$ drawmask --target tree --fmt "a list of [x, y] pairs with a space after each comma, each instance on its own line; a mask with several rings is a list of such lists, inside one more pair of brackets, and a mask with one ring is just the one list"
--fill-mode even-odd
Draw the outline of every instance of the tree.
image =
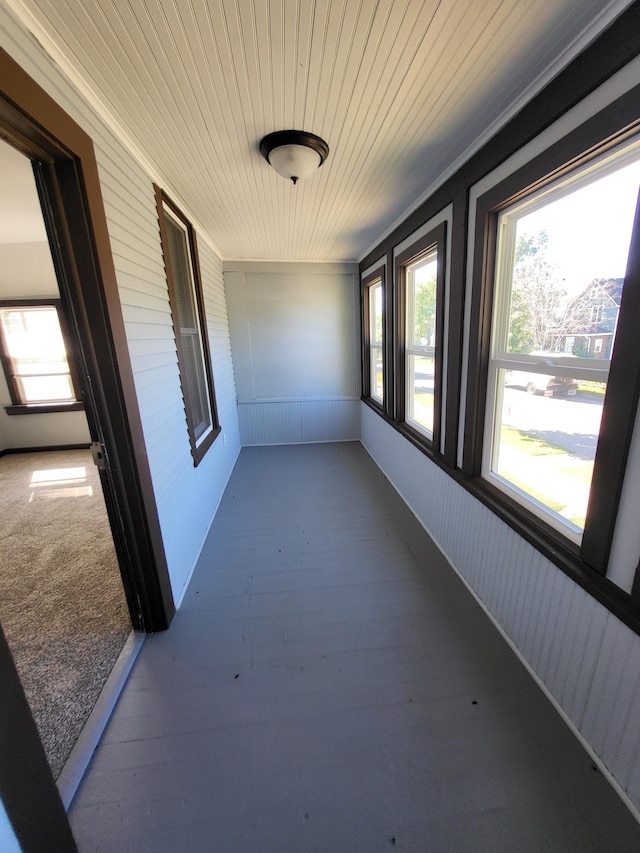
[[433, 272], [427, 279], [415, 283], [415, 331], [414, 342], [419, 343], [426, 341], [427, 346], [433, 346], [435, 340], [436, 290], [437, 286], [435, 266]]
[[546, 255], [548, 236], [546, 230], [541, 230], [536, 236], [520, 235], [517, 240], [515, 250], [510, 313], [509, 338], [509, 348], [511, 352], [527, 353], [552, 350], [558, 340], [558, 328], [563, 312], [563, 303], [566, 296], [558, 266], [547, 261]]

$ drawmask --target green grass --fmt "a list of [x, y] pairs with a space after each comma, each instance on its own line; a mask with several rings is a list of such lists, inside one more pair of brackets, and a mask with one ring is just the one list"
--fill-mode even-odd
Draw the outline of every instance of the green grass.
[[593, 471], [593, 461], [580, 459], [571, 455], [567, 450], [553, 443], [540, 438], [531, 433], [515, 429], [511, 427], [502, 426], [501, 438], [504, 443], [515, 449], [534, 457], [562, 456], [566, 459], [556, 459], [554, 464], [557, 469], [582, 481], [587, 484], [591, 483]]
[[578, 459], [574, 457], [568, 457], [566, 461], [560, 460], [556, 463], [556, 467], [563, 472], [575, 477], [585, 483], [590, 485], [593, 473], [593, 461]]
[[[592, 482], [593, 461], [580, 459], [572, 455], [564, 449], [533, 434], [502, 425], [501, 434], [502, 442], [514, 449], [531, 457], [554, 457], [553, 465], [554, 469], [583, 482], [588, 485]], [[511, 473], [502, 472], [502, 476], [518, 488], [553, 511], [566, 518], [583, 530], [586, 518], [582, 515], [573, 515], [569, 516], [564, 513], [566, 507], [549, 494], [537, 490]], [[549, 490], [553, 493], [553, 483], [550, 479]]]
[[501, 440], [515, 449], [525, 453], [531, 456], [546, 456], [558, 454], [565, 454], [568, 452], [557, 445], [540, 438], [531, 433], [503, 425], [501, 429]]
[[533, 489], [526, 483], [511, 475], [502, 474], [503, 477], [526, 494], [538, 501], [553, 511], [560, 515], [565, 505], [554, 500], [547, 495]]
[[586, 381], [579, 380], [578, 392], [585, 393], [600, 398], [604, 398], [606, 387], [606, 383]]

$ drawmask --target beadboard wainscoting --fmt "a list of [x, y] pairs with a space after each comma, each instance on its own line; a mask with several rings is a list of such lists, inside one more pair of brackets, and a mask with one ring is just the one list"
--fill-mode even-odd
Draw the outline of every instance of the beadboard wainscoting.
[[570, 725], [590, 751], [636, 816], [640, 816], [640, 744], [637, 735], [640, 725], [640, 637], [602, 606], [366, 406], [362, 404], [361, 423], [362, 443], [455, 568]]
[[241, 441], [243, 446], [353, 440], [359, 439], [359, 326], [357, 265], [348, 263], [281, 263], [224, 261], [224, 275], [238, 404]]
[[359, 440], [359, 418], [360, 400], [336, 399], [330, 400], [281, 401], [272, 402], [238, 403], [238, 409], [241, 441], [243, 446], [278, 444], [293, 444], [318, 442]]

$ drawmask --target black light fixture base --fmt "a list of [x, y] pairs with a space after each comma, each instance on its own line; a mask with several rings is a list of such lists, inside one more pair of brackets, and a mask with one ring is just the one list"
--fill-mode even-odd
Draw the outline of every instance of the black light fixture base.
[[320, 166], [327, 159], [329, 152], [329, 146], [323, 139], [314, 134], [303, 131], [293, 130], [283, 130], [274, 132], [267, 135], [260, 142], [260, 151], [263, 157], [270, 163], [269, 155], [276, 148], [286, 145], [298, 145], [310, 148], [316, 152], [320, 158]]

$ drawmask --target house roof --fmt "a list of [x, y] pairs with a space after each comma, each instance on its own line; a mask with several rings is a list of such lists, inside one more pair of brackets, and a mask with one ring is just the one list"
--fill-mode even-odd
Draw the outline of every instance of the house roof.
[[[157, 181], [189, 214], [198, 229], [225, 258], [288, 260], [357, 260], [423, 200], [609, 24], [631, 0], [537, 0], [532, 4], [507, 0], [285, 0], [60, 0], [9, 0], [12, 9]], [[316, 174], [294, 187], [274, 172], [259, 153], [259, 141], [269, 132], [292, 128], [321, 135], [330, 144], [329, 158]]]

